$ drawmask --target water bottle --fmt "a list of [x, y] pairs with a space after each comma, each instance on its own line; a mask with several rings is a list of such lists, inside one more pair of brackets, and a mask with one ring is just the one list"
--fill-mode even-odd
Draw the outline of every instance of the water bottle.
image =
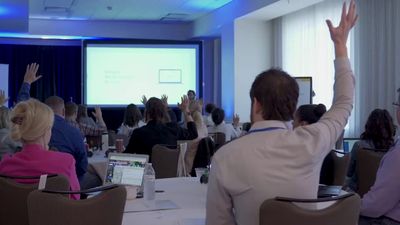
[[147, 201], [154, 201], [155, 197], [155, 172], [153, 168], [151, 163], [147, 163], [145, 168], [144, 181], [144, 199]]

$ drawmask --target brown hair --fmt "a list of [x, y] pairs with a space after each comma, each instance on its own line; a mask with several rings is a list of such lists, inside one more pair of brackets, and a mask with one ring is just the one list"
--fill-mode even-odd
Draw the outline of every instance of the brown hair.
[[161, 100], [155, 97], [151, 97], [147, 102], [145, 106], [145, 112], [146, 122], [150, 120], [154, 120], [154, 121], [163, 123], [170, 122], [170, 120], [169, 116], [167, 112], [167, 109]]
[[389, 112], [385, 109], [374, 109], [370, 114], [365, 125], [365, 131], [360, 135], [361, 139], [366, 140], [371, 140], [373, 143], [375, 148], [380, 149], [388, 149], [394, 144], [395, 126], [392, 118]]
[[250, 92], [250, 95], [252, 106], [255, 98], [259, 102], [262, 108], [262, 116], [264, 120], [271, 120], [288, 121], [293, 119], [293, 116], [296, 109], [299, 93], [299, 88], [296, 80], [284, 71], [280, 69], [274, 69], [274, 68], [263, 72], [257, 76], [252, 85]]
[[70, 117], [74, 115], [75, 114], [77, 114], [78, 108], [78, 106], [73, 102], [69, 102], [65, 104], [65, 115], [66, 117]]

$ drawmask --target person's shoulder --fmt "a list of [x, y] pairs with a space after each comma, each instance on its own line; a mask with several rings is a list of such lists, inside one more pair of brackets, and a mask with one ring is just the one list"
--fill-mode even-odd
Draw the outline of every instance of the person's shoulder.
[[251, 144], [248, 143], [246, 139], [247, 138], [246, 136], [242, 136], [226, 143], [218, 149], [213, 159], [221, 161], [228, 160], [233, 157], [233, 158], [237, 158], [239, 156], [243, 155], [243, 152], [247, 152], [247, 154], [251, 154], [249, 150], [247, 149], [251, 148]]
[[72, 155], [68, 153], [55, 151], [48, 151], [49, 159], [50, 157], [54, 160], [57, 160], [62, 163], [68, 164], [75, 161]]

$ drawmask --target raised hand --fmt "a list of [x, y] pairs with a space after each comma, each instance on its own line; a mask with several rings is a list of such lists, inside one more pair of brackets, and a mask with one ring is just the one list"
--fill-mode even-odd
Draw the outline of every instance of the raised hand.
[[146, 105], [147, 101], [147, 98], [144, 94], [141, 99], [142, 104], [145, 105]]
[[181, 97], [181, 101], [180, 105], [178, 102], [178, 105], [179, 109], [183, 112], [189, 112], [189, 106], [190, 102], [188, 97], [186, 96], [188, 95], [185, 95]]
[[168, 107], [168, 96], [164, 94], [161, 96], [161, 100], [166, 107]]
[[237, 127], [239, 125], [240, 119], [239, 115], [237, 114], [235, 114], [233, 118], [233, 123], [234, 127]]
[[6, 97], [5, 92], [4, 90], [0, 90], [0, 106], [4, 105], [4, 102], [5, 104], [8, 100], [8, 97]]
[[[335, 53], [339, 53], [340, 54], [336, 56], [347, 56], [347, 52], [346, 45], [349, 33], [356, 23], [358, 16], [356, 13], [356, 7], [355, 0], [351, 0], [349, 8], [347, 13], [346, 1], [343, 4], [341, 18], [341, 20], [338, 26], [336, 27], [333, 26], [331, 21], [330, 20], [326, 20], [326, 22], [328, 26], [331, 38], [335, 45], [336, 51], [340, 50], [340, 51]], [[341, 52], [344, 50], [346, 50], [345, 52]], [[337, 49], [340, 48], [342, 49]]]
[[24, 77], [24, 82], [30, 84], [31, 84], [36, 81], [42, 77], [41, 75], [37, 76], [37, 72], [39, 67], [39, 64], [35, 63], [30, 63], [32, 64], [28, 64], [26, 70]]
[[103, 116], [102, 118], [102, 113], [101, 108], [97, 106], [96, 108], [95, 106], [95, 110], [96, 111], [92, 112], [92, 114], [97, 120], [102, 120]]

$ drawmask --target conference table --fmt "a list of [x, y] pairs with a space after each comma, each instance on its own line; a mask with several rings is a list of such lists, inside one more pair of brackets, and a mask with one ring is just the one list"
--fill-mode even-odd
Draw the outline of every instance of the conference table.
[[[207, 186], [206, 184], [201, 184], [198, 177], [178, 177], [177, 178], [157, 179], [156, 182], [156, 201], [170, 200], [177, 208], [173, 209], [133, 212], [125, 212], [123, 217], [123, 225], [145, 224], [148, 225], [205, 225], [205, 210]], [[146, 204], [146, 201], [142, 198], [139, 199], [127, 200], [126, 203], [125, 211], [129, 210], [129, 208], [135, 208], [135, 205], [139, 205]]]

